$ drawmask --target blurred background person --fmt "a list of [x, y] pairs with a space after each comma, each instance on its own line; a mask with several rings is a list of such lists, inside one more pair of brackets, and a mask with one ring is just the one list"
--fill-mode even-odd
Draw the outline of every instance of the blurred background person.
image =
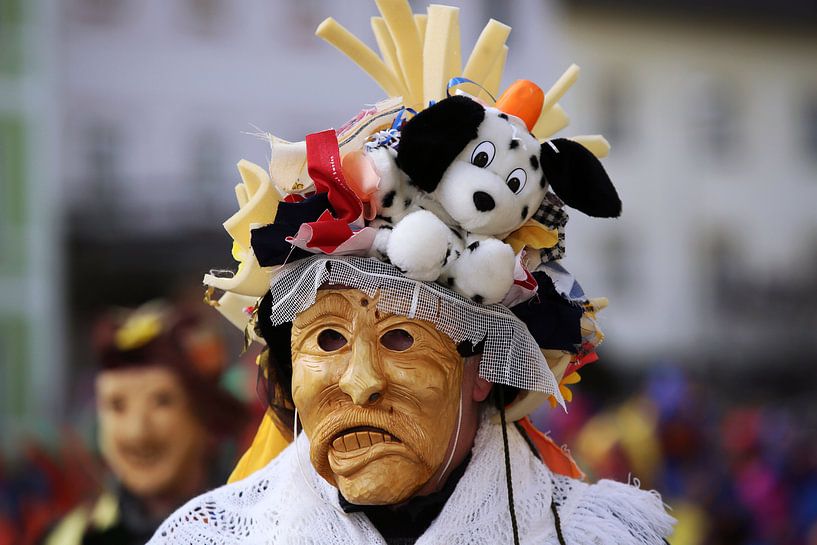
[[218, 384], [225, 365], [224, 346], [217, 332], [204, 326], [194, 315], [183, 313], [163, 302], [154, 301], [131, 311], [116, 311], [103, 318], [96, 328], [95, 339], [100, 367], [95, 379], [95, 389], [99, 448], [112, 473], [111, 485], [94, 501], [78, 507], [61, 520], [44, 541], [45, 545], [91, 545], [95, 544], [142, 545], [166, 516], [189, 498], [224, 483], [234, 462], [234, 450], [225, 453], [225, 437], [237, 437], [249, 418], [246, 406]]

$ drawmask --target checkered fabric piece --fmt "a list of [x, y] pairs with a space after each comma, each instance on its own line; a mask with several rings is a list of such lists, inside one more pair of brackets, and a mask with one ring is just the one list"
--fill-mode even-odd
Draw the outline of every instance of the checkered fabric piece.
[[549, 228], [555, 228], [558, 233], [558, 241], [556, 245], [550, 248], [542, 249], [541, 254], [542, 262], [556, 261], [563, 258], [565, 254], [565, 227], [568, 221], [569, 217], [567, 213], [564, 209], [564, 203], [553, 192], [547, 192], [539, 208], [532, 218]]

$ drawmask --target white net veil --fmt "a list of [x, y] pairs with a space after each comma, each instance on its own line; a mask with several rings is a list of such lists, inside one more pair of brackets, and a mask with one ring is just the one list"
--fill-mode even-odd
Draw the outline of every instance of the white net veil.
[[436, 283], [417, 281], [405, 277], [393, 266], [373, 258], [350, 256], [317, 255], [285, 265], [278, 270], [271, 280], [272, 305], [270, 318], [273, 326], [292, 321], [296, 315], [314, 304], [317, 290], [323, 286], [341, 286], [359, 289], [372, 298], [378, 293], [377, 308], [384, 312], [427, 321], [432, 323], [456, 343], [469, 342], [473, 345], [484, 343], [479, 372], [481, 377], [491, 382], [552, 395], [563, 405], [557, 382], [537, 344], [524, 323], [503, 305], [479, 305]]

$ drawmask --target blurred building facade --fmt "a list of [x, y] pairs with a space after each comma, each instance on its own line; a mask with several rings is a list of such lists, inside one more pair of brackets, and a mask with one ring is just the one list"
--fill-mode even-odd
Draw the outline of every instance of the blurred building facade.
[[[365, 106], [384, 98], [381, 90], [359, 68], [313, 34], [319, 23], [330, 15], [376, 49], [368, 18], [378, 14], [374, 2], [315, 0], [241, 0], [67, 0], [60, 4], [60, 132], [68, 234], [69, 310], [76, 319], [71, 326], [72, 360], [81, 365], [91, 357], [84, 342], [94, 310], [109, 304], [136, 304], [171, 290], [175, 284], [197, 285], [207, 268], [235, 268], [221, 224], [235, 209], [233, 186], [239, 181], [235, 165], [243, 157], [264, 166], [269, 158], [269, 145], [257, 135], [265, 130], [288, 140], [302, 140], [308, 133], [339, 126]], [[469, 52], [489, 17], [501, 19], [516, 27], [510, 46], [516, 50], [507, 71], [534, 68], [528, 78], [552, 82], [565, 66], [554, 64], [543, 43], [552, 44], [548, 2], [524, 0], [514, 4], [537, 16], [524, 17], [525, 10], [508, 9], [506, 3], [453, 1], [468, 8], [461, 11], [463, 49]], [[425, 3], [413, 2], [415, 12], [424, 11]]]
[[0, 4], [0, 432], [2, 451], [13, 448], [15, 437], [20, 433], [42, 428], [46, 423], [56, 421], [62, 408], [65, 376], [62, 323], [64, 294], [59, 184], [58, 107], [55, 100], [56, 14], [54, 6], [47, 3], [4, 0]]
[[801, 0], [730, 2], [565, 0], [560, 11], [566, 51], [583, 69], [582, 78], [566, 103], [580, 133], [601, 131], [612, 143], [612, 151], [605, 164], [623, 196], [623, 218], [604, 228], [596, 222], [574, 222], [569, 226], [568, 257], [594, 292], [609, 294], [612, 302], [603, 323], [612, 349], [625, 361], [642, 362], [661, 357], [679, 359], [689, 364], [781, 366], [814, 364], [817, 286], [817, 4]]

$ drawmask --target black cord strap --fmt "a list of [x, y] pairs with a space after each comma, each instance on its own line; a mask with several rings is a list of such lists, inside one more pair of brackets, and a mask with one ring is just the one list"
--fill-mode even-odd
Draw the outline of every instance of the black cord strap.
[[562, 532], [560, 517], [557, 508], [556, 502], [552, 499], [550, 508], [554, 516], [554, 520], [556, 531], [558, 541], [560, 545], [566, 545]]
[[507, 489], [509, 505], [509, 512], [511, 519], [512, 528], [514, 541], [514, 545], [519, 545], [518, 523], [516, 517], [514, 503], [510, 459], [506, 423], [504, 397], [503, 387], [498, 387], [499, 395], [499, 406], [503, 439]]

